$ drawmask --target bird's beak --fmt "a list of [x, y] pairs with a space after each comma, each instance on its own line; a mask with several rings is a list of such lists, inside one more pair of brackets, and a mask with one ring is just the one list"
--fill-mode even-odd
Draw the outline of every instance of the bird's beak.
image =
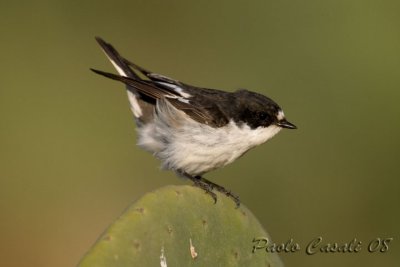
[[297, 129], [297, 127], [293, 124], [289, 122], [285, 119], [281, 120], [276, 124], [280, 127], [290, 129]]

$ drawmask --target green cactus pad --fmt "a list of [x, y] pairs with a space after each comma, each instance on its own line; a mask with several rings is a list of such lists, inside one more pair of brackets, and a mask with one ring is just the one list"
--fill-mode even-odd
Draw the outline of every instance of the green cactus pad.
[[217, 192], [218, 201], [215, 205], [213, 199], [202, 190], [191, 186], [168, 186], [147, 194], [138, 200], [114, 223], [107, 230], [81, 261], [79, 267], [108, 267], [159, 266], [163, 267], [212, 266], [268, 266], [272, 267], [283, 266], [276, 253], [268, 253], [264, 250], [252, 253], [253, 245], [253, 239], [257, 237], [268, 237], [268, 235], [254, 216], [243, 204], [236, 210], [234, 201]]

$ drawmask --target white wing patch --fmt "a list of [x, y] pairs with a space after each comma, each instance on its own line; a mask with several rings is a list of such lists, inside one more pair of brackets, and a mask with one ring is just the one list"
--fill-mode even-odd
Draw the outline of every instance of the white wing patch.
[[188, 104], [191, 102], [187, 99], [183, 97], [179, 97], [175, 95], [165, 95], [165, 98], [176, 99], [181, 102]]
[[191, 102], [187, 99], [183, 98], [178, 98], [178, 101], [188, 104]]
[[164, 82], [157, 82], [158, 84], [166, 86], [173, 90], [177, 93], [181, 95], [182, 97], [187, 98], [191, 98], [189, 97], [193, 96], [187, 93], [180, 87], [176, 85]]

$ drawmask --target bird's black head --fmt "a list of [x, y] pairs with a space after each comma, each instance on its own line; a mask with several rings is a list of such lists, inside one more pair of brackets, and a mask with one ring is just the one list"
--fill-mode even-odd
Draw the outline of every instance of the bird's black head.
[[236, 122], [240, 122], [245, 123], [252, 128], [263, 127], [267, 127], [271, 125], [275, 125], [283, 128], [294, 129], [298, 128], [293, 124], [287, 121], [282, 110], [277, 103], [276, 103], [271, 99], [263, 95], [245, 90], [240, 90], [236, 92], [236, 106], [239, 111], [236, 116], [234, 116]]

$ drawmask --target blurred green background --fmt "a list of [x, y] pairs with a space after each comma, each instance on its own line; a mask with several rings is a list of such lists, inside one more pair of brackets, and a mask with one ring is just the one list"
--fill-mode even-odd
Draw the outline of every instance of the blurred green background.
[[[400, 187], [398, 171], [400, 124], [400, 1], [320, 1], [316, 0], [288, 1], [131, 1], [1, 1], [0, 6], [1, 51], [0, 108], [0, 266], [74, 266], [102, 232], [134, 200], [146, 192], [168, 184], [187, 184], [172, 173], [159, 170], [159, 161], [135, 146], [136, 132], [123, 85], [90, 73], [90, 67], [114, 71], [93, 38], [96, 34], [115, 45], [126, 57], [150, 69], [195, 85], [231, 90], [246, 88], [267, 94], [283, 107], [288, 118], [300, 128], [296, 131], [284, 131], [266, 144], [255, 149], [229, 167], [210, 173], [207, 177], [233, 190], [260, 220], [276, 242], [286, 242], [291, 237], [302, 246], [301, 252], [280, 255], [287, 266], [396, 266], [399, 261]], [[354, 237], [364, 242], [361, 253], [305, 255], [304, 249], [308, 242], [321, 235], [325, 242], [350, 242]], [[394, 237], [388, 253], [367, 253], [368, 242], [378, 237]]]

